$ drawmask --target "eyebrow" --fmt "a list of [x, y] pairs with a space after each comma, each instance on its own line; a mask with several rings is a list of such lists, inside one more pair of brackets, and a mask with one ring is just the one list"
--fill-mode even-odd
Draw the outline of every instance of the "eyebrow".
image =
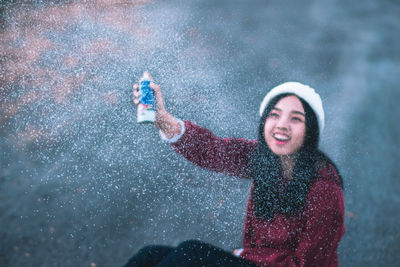
[[[291, 113], [301, 115], [305, 117], [305, 114], [302, 112], [294, 110], [295, 111], [291, 111]], [[274, 107], [272, 110], [283, 111], [281, 109]]]

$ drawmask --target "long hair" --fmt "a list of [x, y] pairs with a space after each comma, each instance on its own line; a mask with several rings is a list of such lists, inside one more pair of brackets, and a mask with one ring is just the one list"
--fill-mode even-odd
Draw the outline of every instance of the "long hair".
[[293, 216], [304, 206], [304, 202], [309, 191], [312, 183], [316, 176], [317, 164], [322, 161], [329, 162], [336, 168], [332, 162], [325, 154], [318, 150], [319, 136], [319, 131], [318, 122], [315, 114], [307, 102], [299, 97], [305, 111], [305, 136], [303, 144], [297, 153], [290, 181], [287, 182], [283, 181], [282, 171], [279, 156], [273, 153], [268, 146], [265, 140], [264, 131], [265, 122], [270, 112], [280, 99], [293, 94], [281, 94], [272, 99], [267, 107], [266, 107], [260, 120], [258, 131], [258, 143], [257, 148], [253, 154], [250, 163], [250, 173], [254, 180], [253, 202], [255, 209], [255, 216], [270, 220], [277, 214], [281, 214]]

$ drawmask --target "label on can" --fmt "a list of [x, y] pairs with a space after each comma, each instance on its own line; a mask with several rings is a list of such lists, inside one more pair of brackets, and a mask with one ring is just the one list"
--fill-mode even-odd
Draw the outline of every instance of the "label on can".
[[143, 80], [141, 81], [140, 82], [140, 93], [138, 109], [138, 121], [139, 123], [150, 122], [154, 122], [155, 120], [155, 110], [154, 97], [154, 93], [152, 89], [150, 87], [150, 82], [152, 81], [147, 80]]
[[150, 87], [150, 81], [146, 81], [146, 80], [140, 82], [140, 89], [141, 91], [139, 103], [145, 105], [147, 110], [154, 110], [154, 95], [153, 91]]

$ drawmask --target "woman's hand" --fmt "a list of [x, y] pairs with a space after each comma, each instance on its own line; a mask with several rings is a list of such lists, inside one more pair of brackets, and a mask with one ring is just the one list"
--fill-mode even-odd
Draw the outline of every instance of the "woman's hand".
[[[164, 104], [164, 100], [162, 95], [160, 86], [151, 81], [150, 84], [150, 88], [153, 90], [155, 99], [156, 107], [156, 113], [162, 113], [166, 112]], [[138, 105], [139, 103], [139, 97], [140, 95], [138, 83], [135, 83], [133, 86], [134, 103], [134, 104]], [[142, 76], [146, 75], [150, 80], [154, 80], [149, 72], [145, 71]]]
[[243, 251], [243, 248], [238, 248], [240, 249], [235, 249], [233, 252], [234, 255], [239, 257]]
[[[154, 93], [156, 117], [155, 126], [159, 129], [165, 134], [167, 138], [171, 138], [175, 135], [179, 134], [182, 130], [178, 120], [168, 113], [165, 108], [164, 101], [161, 90], [160, 86], [151, 81], [150, 86]], [[139, 95], [140, 97], [139, 87], [136, 82], [133, 86], [133, 93], [134, 99], [133, 101], [135, 105], [139, 105]], [[148, 77], [152, 80], [152, 76], [147, 72], [145, 72]]]

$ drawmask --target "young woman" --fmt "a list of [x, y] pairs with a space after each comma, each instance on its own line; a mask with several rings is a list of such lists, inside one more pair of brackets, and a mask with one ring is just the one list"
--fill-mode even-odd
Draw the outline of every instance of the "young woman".
[[[158, 85], [151, 83], [157, 102], [156, 125], [160, 131], [161, 137], [171, 143], [175, 151], [193, 163], [210, 170], [240, 177], [252, 179], [252, 185], [248, 201], [243, 233], [243, 248], [232, 253], [202, 242], [194, 240], [185, 241], [176, 247], [160, 246], [146, 246], [130, 259], [126, 266], [338, 266], [337, 247], [345, 231], [344, 222], [344, 204], [341, 178], [333, 162], [318, 149], [319, 136], [324, 127], [324, 113], [320, 96], [311, 88], [298, 82], [288, 82], [273, 88], [265, 97], [260, 108], [260, 120], [257, 140], [216, 137], [212, 132], [193, 123], [176, 119], [165, 110], [161, 89]], [[134, 85], [134, 95], [138, 98], [137, 85]]]

